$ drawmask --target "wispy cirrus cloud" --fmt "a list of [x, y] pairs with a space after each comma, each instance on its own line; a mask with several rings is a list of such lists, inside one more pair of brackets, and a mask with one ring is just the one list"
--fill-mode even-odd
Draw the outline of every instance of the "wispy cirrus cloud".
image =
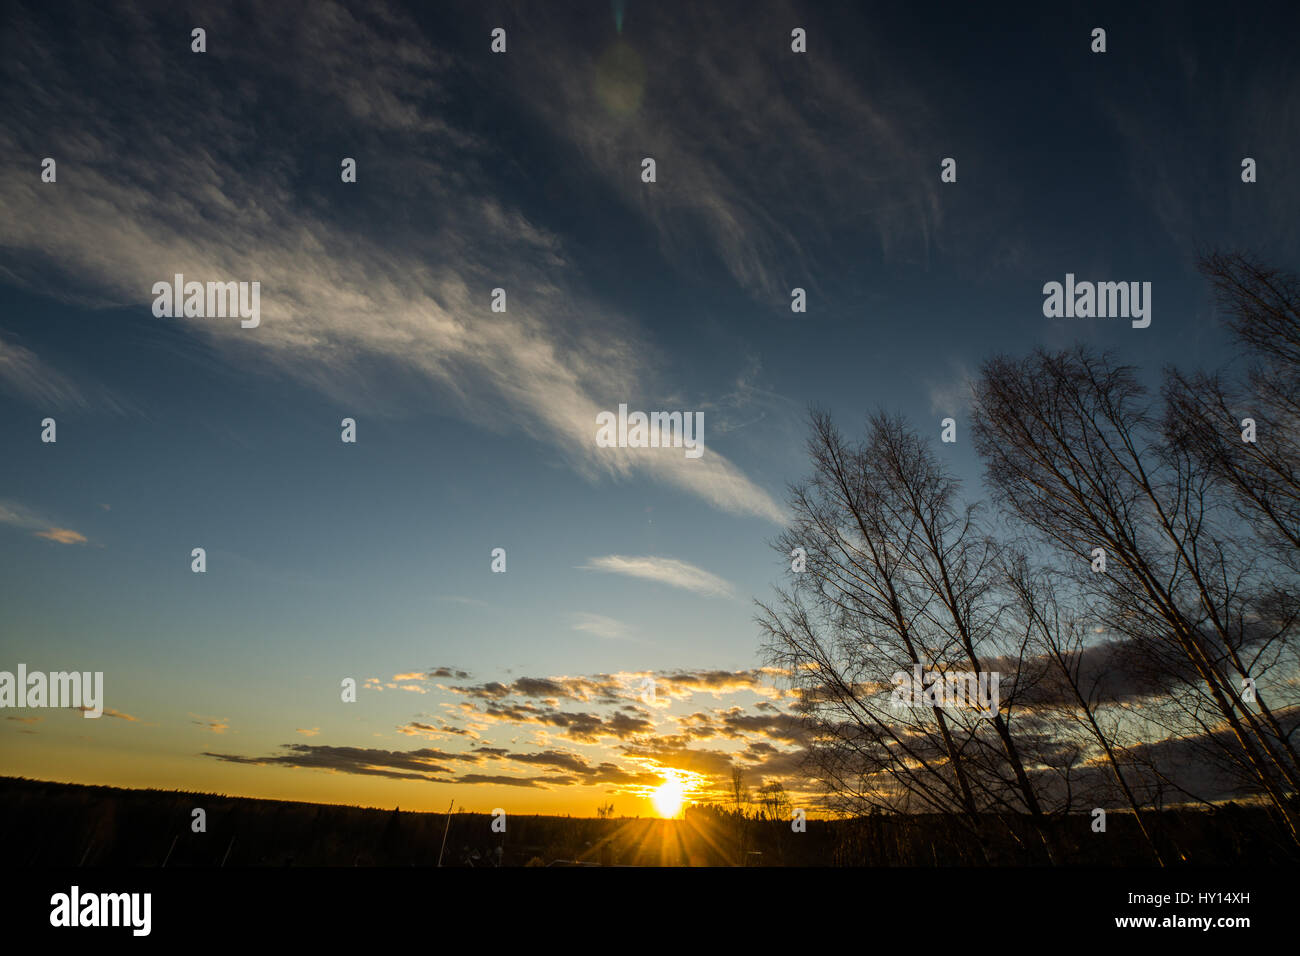
[[628, 626], [619, 620], [598, 614], [584, 612], [573, 615], [573, 629], [604, 638], [614, 640], [626, 639], [630, 636]]
[[975, 376], [963, 362], [954, 360], [948, 363], [949, 374], [943, 379], [930, 379], [929, 390], [930, 412], [935, 415], [962, 417], [969, 410], [973, 393], [972, 389]]
[[86, 544], [89, 540], [82, 534], [74, 530], [57, 526], [49, 519], [19, 504], [9, 501], [0, 501], [0, 523], [31, 532], [37, 537], [63, 544]]
[[229, 718], [219, 718], [207, 717], [197, 714], [191, 713], [191, 723], [199, 726], [212, 733], [220, 735], [225, 733], [230, 728], [230, 722]]
[[[774, 309], [787, 308], [792, 285], [816, 287], [820, 263], [834, 247], [831, 228], [851, 226], [885, 256], [919, 260], [942, 235], [943, 212], [937, 176], [917, 176], [917, 170], [934, 166], [931, 129], [938, 123], [928, 102], [895, 78], [893, 50], [869, 33], [855, 43], [856, 66], [837, 56], [816, 24], [816, 11], [783, 2], [756, 5], [725, 2], [638, 10], [635, 33], [605, 41], [585, 70], [548, 54], [570, 28], [534, 4], [514, 4], [512, 18], [536, 40], [505, 67], [549, 81], [520, 86], [533, 109], [566, 137], [606, 185], [649, 224], [667, 258], [684, 268], [715, 255], [739, 286]], [[814, 56], [789, 53], [790, 28], [808, 25], [810, 42], [822, 44]], [[658, 181], [647, 188], [630, 164], [647, 155], [658, 157]], [[729, 42], [682, 45], [683, 36], [726, 36]], [[806, 210], [820, 210], [814, 222]]]
[[[231, 8], [213, 7], [205, 14], [210, 35], [241, 36], [241, 42], [210, 53], [249, 81], [220, 91], [195, 74], [164, 69], [174, 45], [169, 26], [147, 8], [131, 8], [130, 42], [144, 63], [128, 84], [85, 84], [79, 77], [122, 68], [105, 37], [56, 37], [21, 8], [14, 17], [26, 40], [8, 71], [31, 72], [39, 60], [42, 83], [32, 95], [0, 94], [7, 121], [0, 133], [0, 197], [8, 213], [0, 222], [0, 244], [20, 252], [9, 272], [14, 281], [54, 297], [91, 295], [102, 305], [149, 308], [152, 284], [178, 273], [198, 279], [235, 278], [261, 282], [261, 325], [253, 332], [228, 321], [178, 318], [193, 334], [211, 338], [232, 361], [288, 371], [312, 387], [382, 411], [393, 401], [392, 370], [438, 394], [445, 407], [486, 428], [522, 432], [545, 444], [588, 481], [642, 476], [672, 484], [725, 512], [779, 521], [783, 512], [771, 496], [715, 450], [698, 460], [641, 449], [597, 449], [596, 414], [633, 396], [676, 393], [666, 358], [634, 322], [590, 293], [559, 238], [501, 199], [481, 170], [498, 148], [432, 114], [430, 109], [453, 66], [419, 40], [419, 26], [380, 3], [362, 11], [322, 2], [308, 21], [275, 7], [246, 20]], [[372, 195], [371, 219], [334, 218], [324, 204], [303, 202], [284, 175], [299, 159], [285, 143], [317, 134], [307, 117], [341, 107], [338, 118], [364, 165], [360, 175], [389, 185]], [[247, 112], [269, 108], [259, 90], [277, 88], [283, 139], [248, 148]], [[22, 165], [38, 145], [64, 162], [58, 185], [43, 184]], [[508, 312], [490, 312], [491, 289], [508, 289]], [[406, 211], [416, 207], [440, 210], [436, 219], [413, 222]]]
[[[1188, 259], [1203, 253], [1209, 236], [1223, 248], [1273, 248], [1291, 258], [1300, 250], [1293, 214], [1300, 202], [1300, 184], [1290, 175], [1268, 177], [1269, 202], [1259, 203], [1252, 186], [1242, 188], [1240, 163], [1248, 156], [1259, 162], [1261, 184], [1270, 160], [1281, 164], [1300, 137], [1300, 115], [1293, 106], [1300, 93], [1300, 78], [1293, 69], [1277, 69], [1293, 55], [1293, 31], [1275, 30], [1258, 33], [1250, 23], [1216, 22], [1216, 42], [1208, 51], [1177, 37], [1151, 47], [1147, 59], [1129, 69], [1166, 78], [1165, 83], [1119, 83], [1109, 92], [1088, 83], [1086, 92], [1096, 111], [1113, 127], [1106, 132], [1125, 161], [1135, 200], [1142, 202]], [[1219, 57], [1219, 49], [1248, 46], [1253, 54], [1230, 69]], [[1225, 183], [1212, 201], [1188, 184]], [[1220, 155], [1216, 148], [1220, 144], [1234, 143], [1230, 156]], [[1176, 169], [1169, 169], [1168, 155], [1184, 157]], [[1171, 96], [1183, 109], [1169, 109]], [[1082, 77], [1071, 77], [1075, 83], [1087, 83]]]
[[657, 582], [706, 596], [735, 597], [734, 587], [725, 580], [690, 563], [675, 559], [650, 556], [634, 556], [610, 555], [590, 559], [580, 569], [618, 574]]
[[117, 395], [97, 382], [78, 383], [73, 377], [60, 371], [33, 351], [15, 343], [0, 339], [0, 389], [46, 411], [105, 411], [119, 415], [131, 407]]
[[83, 408], [87, 405], [87, 400], [75, 382], [50, 366], [29, 349], [0, 339], [0, 387], [35, 404], [55, 409], [72, 407]]
[[86, 544], [88, 539], [80, 533], [70, 529], [56, 527], [35, 533], [35, 536], [63, 544]]
[[[104, 707], [100, 716], [121, 719], [130, 722], [140, 722], [138, 717], [132, 715], [112, 708]], [[92, 709], [84, 705], [80, 705], [76, 709], [86, 713]]]

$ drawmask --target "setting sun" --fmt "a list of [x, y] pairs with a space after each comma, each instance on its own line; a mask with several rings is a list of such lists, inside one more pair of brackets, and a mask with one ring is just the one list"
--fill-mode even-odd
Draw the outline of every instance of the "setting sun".
[[651, 798], [659, 815], [665, 818], [673, 818], [680, 812], [684, 799], [684, 786], [680, 777], [673, 775], [665, 778], [664, 782], [652, 792]]

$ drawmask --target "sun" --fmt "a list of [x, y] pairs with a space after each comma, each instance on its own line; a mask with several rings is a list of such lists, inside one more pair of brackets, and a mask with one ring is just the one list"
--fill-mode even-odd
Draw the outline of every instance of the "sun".
[[682, 779], [675, 775], [668, 775], [662, 784], [652, 792], [651, 798], [659, 815], [664, 818], [674, 818], [680, 811], [684, 801], [685, 791]]

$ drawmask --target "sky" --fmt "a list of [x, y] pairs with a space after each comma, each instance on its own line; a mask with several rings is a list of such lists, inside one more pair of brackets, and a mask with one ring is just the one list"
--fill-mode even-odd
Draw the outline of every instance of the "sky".
[[[957, 442], [934, 446], [977, 497], [982, 477], [968, 438], [965, 384], [988, 356], [1084, 342], [1139, 366], [1152, 383], [1163, 366], [1216, 367], [1229, 353], [1195, 256], [1211, 248], [1248, 249], [1273, 264], [1296, 267], [1300, 76], [1294, 68], [1295, 11], [1280, 3], [1202, 12], [1177, 5], [970, 5], [942, 14], [881, 4], [651, 3], [610, 3], [6, 4], [0, 75], [0, 669], [103, 671], [105, 716], [31, 708], [0, 719], [0, 774], [380, 806], [590, 814], [605, 801], [627, 815], [653, 813], [648, 793], [676, 770], [702, 799], [719, 794], [734, 765], [807, 801], [788, 695], [761, 657], [754, 601], [768, 599], [790, 563], [770, 545], [784, 525], [786, 486], [810, 471], [804, 445], [809, 405], [825, 406], [851, 432], [876, 408], [898, 412], [937, 442], [941, 418], [957, 421]], [[1043, 316], [1043, 285], [1078, 280], [1151, 282], [1151, 323]], [[628, 409], [703, 413], [703, 453], [597, 445], [597, 413]], [[260, 324], [245, 329], [236, 316], [155, 316], [153, 285], [185, 279], [260, 283]], [[1256, 160], [1257, 182], [1242, 182], [1242, 158]], [[941, 181], [943, 159], [956, 159], [956, 182]], [[343, 418], [356, 421], [356, 442], [340, 440]], [[1091, 52], [1095, 27], [1106, 29], [1106, 52]]]

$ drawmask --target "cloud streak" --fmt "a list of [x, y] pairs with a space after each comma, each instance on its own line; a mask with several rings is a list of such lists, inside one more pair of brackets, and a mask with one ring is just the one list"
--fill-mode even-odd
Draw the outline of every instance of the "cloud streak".
[[89, 539], [75, 530], [56, 526], [48, 519], [16, 503], [0, 501], [0, 523], [32, 532], [34, 536], [62, 544], [87, 544]]
[[86, 407], [88, 403], [80, 388], [69, 378], [51, 367], [30, 350], [0, 339], [0, 387], [20, 396], [34, 405], [57, 409]]
[[[535, 40], [507, 66], [526, 76], [546, 75], [550, 82], [522, 84], [532, 108], [563, 135], [609, 187], [652, 228], [665, 255], [683, 268], [714, 255], [743, 290], [777, 308], [788, 307], [791, 286], [815, 285], [820, 254], [833, 246], [828, 227], [849, 225], [872, 238], [884, 256], [923, 259], [943, 220], [936, 176], [920, 177], [915, 171], [935, 165], [925, 132], [936, 123], [918, 94], [897, 82], [891, 50], [869, 34], [854, 39], [858, 62], [872, 65], [866, 79], [842, 65], [825, 45], [815, 55], [791, 56], [788, 45], [792, 24], [809, 25], [812, 38], [820, 35], [814, 12], [783, 3], [756, 5], [723, 3], [640, 10], [635, 33], [597, 51], [594, 64], [584, 69], [543, 52], [565, 43], [564, 26], [531, 5], [516, 5], [513, 14]], [[645, 155], [657, 156], [659, 180], [647, 189], [632, 164]], [[726, 37], [726, 42], [683, 45], [681, 36]], [[820, 210], [814, 222], [806, 212]]]
[[591, 559], [580, 569], [616, 574], [660, 583], [702, 595], [731, 598], [736, 595], [732, 585], [723, 579], [685, 561], [651, 556], [632, 556], [610, 555]]
[[573, 629], [611, 640], [622, 640], [630, 638], [627, 625], [618, 620], [594, 613], [578, 613], [573, 616]]

